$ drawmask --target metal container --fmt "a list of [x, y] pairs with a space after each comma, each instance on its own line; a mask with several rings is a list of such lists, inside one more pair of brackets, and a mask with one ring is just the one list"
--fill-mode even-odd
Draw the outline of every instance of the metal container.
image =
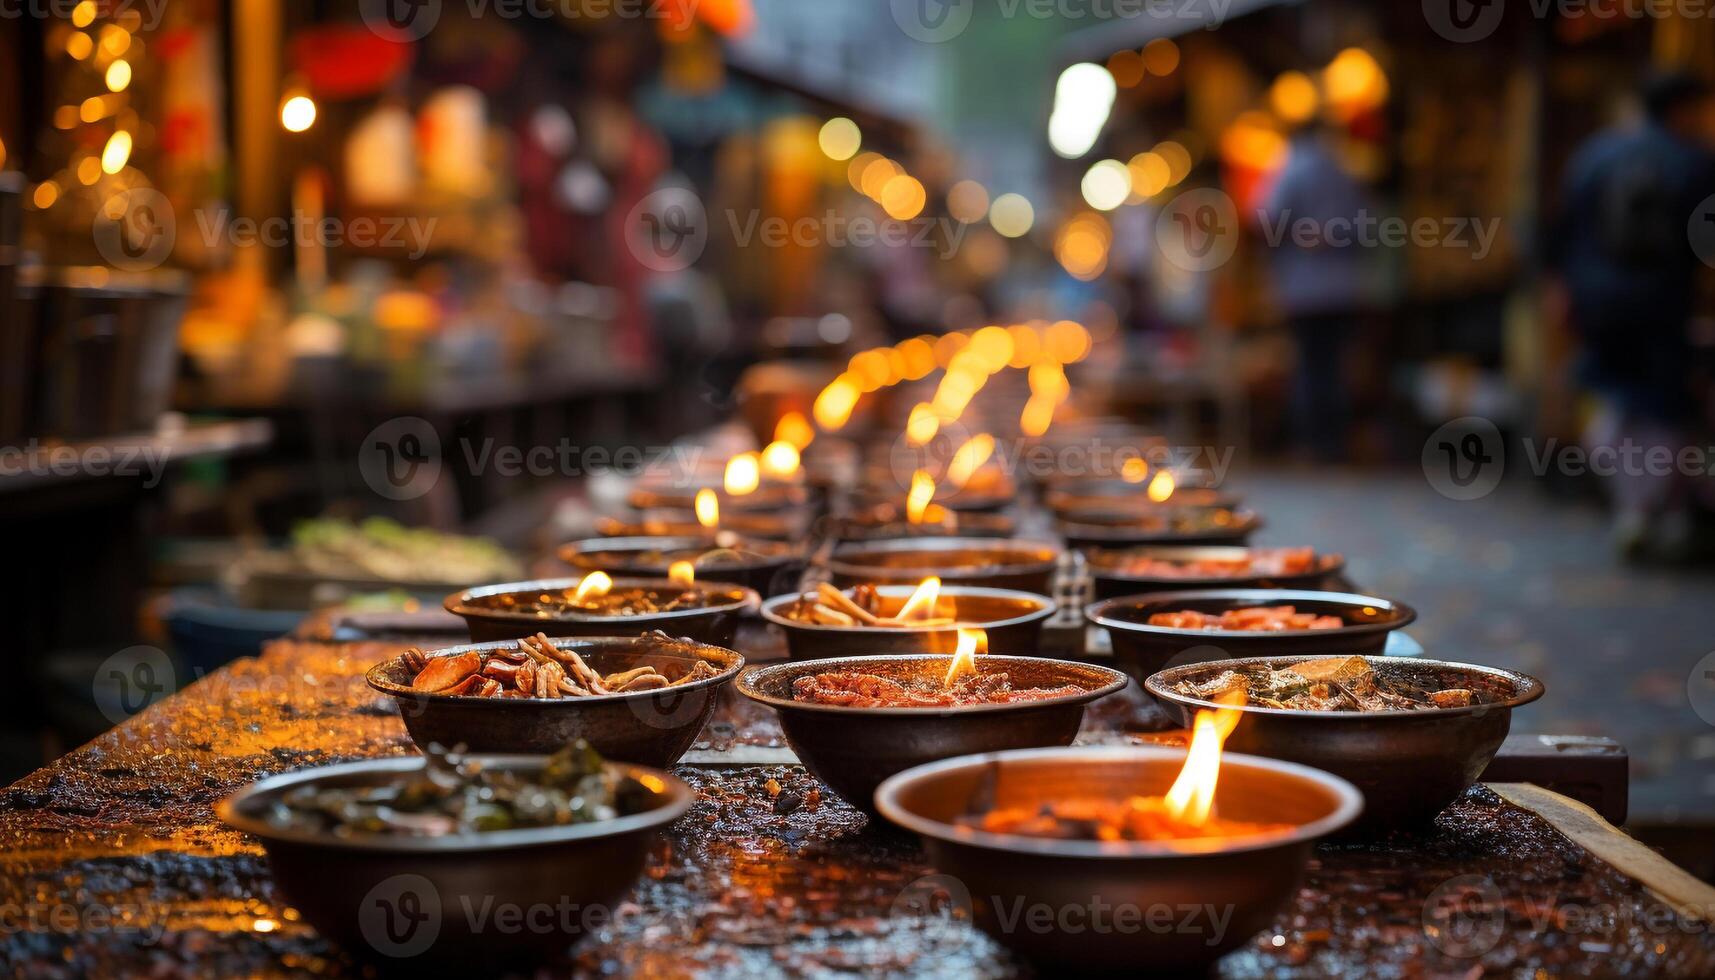
[[481, 600], [512, 594], [523, 594], [575, 589], [581, 579], [556, 578], [483, 586], [456, 593], [444, 599], [444, 608], [467, 621], [473, 642], [523, 638], [540, 632], [560, 636], [584, 637], [605, 636], [633, 636], [655, 631], [721, 647], [732, 647], [740, 615], [754, 610], [761, 600], [755, 591], [727, 582], [698, 582], [686, 587], [663, 579], [613, 578], [613, 588], [694, 589], [721, 600], [700, 608], [633, 616], [603, 616], [568, 611], [546, 616], [487, 607]]
[[[748, 538], [790, 542], [805, 536], [811, 523], [807, 510], [800, 508], [774, 513], [739, 512], [722, 514], [719, 530], [734, 532]], [[628, 520], [606, 517], [597, 521], [596, 534], [608, 537], [670, 537], [705, 536], [712, 533], [696, 521], [694, 513], [675, 511], [658, 511], [649, 516]]]
[[776, 665], [752, 670], [739, 678], [738, 692], [777, 711], [787, 742], [807, 769], [848, 803], [873, 813], [875, 789], [885, 778], [917, 765], [961, 755], [1004, 749], [1071, 744], [1079, 729], [1086, 704], [1124, 688], [1129, 681], [1122, 673], [1105, 667], [1040, 658], [986, 655], [976, 657], [977, 670], [985, 674], [1007, 672], [1014, 688], [1080, 686], [1085, 693], [1048, 700], [945, 708], [859, 708], [794, 701], [791, 685], [800, 677], [826, 672], [851, 670], [903, 679], [926, 676], [939, 682], [952, 662], [947, 655], [920, 654], [869, 656]]
[[942, 538], [897, 539], [837, 546], [828, 565], [834, 584], [843, 587], [869, 583], [915, 584], [928, 576], [938, 576], [946, 584], [1013, 589], [1047, 595], [1052, 592], [1051, 583], [1062, 549], [1052, 542], [1011, 539], [946, 537]]
[[1284, 574], [1250, 573], [1224, 577], [1177, 577], [1125, 573], [1115, 567], [1118, 561], [1132, 556], [1177, 562], [1219, 560], [1232, 561], [1244, 559], [1263, 549], [1228, 546], [1146, 546], [1129, 549], [1092, 549], [1084, 554], [1093, 584], [1094, 596], [1096, 600], [1166, 591], [1211, 588], [1264, 588], [1323, 589], [1338, 583], [1345, 567], [1344, 558], [1336, 555], [1318, 556], [1318, 567], [1307, 572]]
[[[981, 628], [987, 632], [989, 650], [1004, 654], [1034, 654], [1038, 648], [1043, 624], [1057, 612], [1057, 604], [1047, 596], [1023, 591], [967, 586], [944, 586], [939, 595], [956, 600], [961, 622], [945, 626], [904, 628], [848, 627], [799, 622], [786, 616], [784, 608], [801, 598], [797, 592], [774, 597], [762, 603], [761, 617], [785, 630], [789, 658], [796, 661], [890, 653], [952, 653], [956, 649], [958, 628]], [[879, 585], [876, 591], [887, 598], [906, 599], [915, 589], [911, 585]]]
[[707, 534], [680, 537], [662, 536], [591, 538], [569, 542], [556, 550], [559, 560], [584, 572], [597, 570], [648, 578], [666, 578], [673, 560], [693, 560], [699, 555], [724, 549], [736, 552], [711, 565], [697, 567], [697, 576], [731, 581], [767, 596], [795, 587], [806, 562], [799, 548], [781, 542], [740, 539], [732, 534], [720, 539]]
[[[1542, 682], [1525, 674], [1497, 668], [1423, 659], [1371, 657], [1364, 659], [1393, 676], [1410, 676], [1433, 687], [1471, 689], [1487, 702], [1467, 707], [1372, 712], [1291, 710], [1254, 705], [1241, 706], [1242, 719], [1226, 743], [1227, 748], [1316, 767], [1353, 782], [1365, 794], [1365, 812], [1356, 829], [1368, 833], [1427, 824], [1480, 776], [1508, 734], [1512, 709], [1534, 701], [1544, 693]], [[1215, 706], [1175, 691], [1181, 681], [1211, 679], [1226, 670], [1261, 664], [1282, 668], [1305, 658], [1296, 656], [1251, 657], [1176, 667], [1149, 676], [1145, 687], [1169, 712], [1188, 724], [1198, 709]]]
[[842, 541], [871, 541], [910, 538], [963, 537], [1002, 538], [1012, 536], [1017, 523], [1007, 514], [968, 512], [957, 514], [954, 524], [910, 524], [901, 516], [879, 517], [870, 513], [858, 513], [832, 519], [838, 539]]
[[[720, 671], [712, 677], [665, 689], [618, 694], [560, 698], [485, 698], [416, 691], [410, 687], [413, 674], [401, 656], [378, 663], [365, 674], [370, 687], [396, 699], [408, 732], [419, 747], [464, 745], [472, 752], [551, 753], [581, 737], [607, 759], [660, 767], [672, 766], [690, 746], [716, 708], [720, 687], [733, 680], [745, 664], [744, 657], [729, 649], [651, 634], [637, 637], [582, 637], [551, 640], [560, 649], [574, 650], [600, 674], [651, 665], [670, 680], [682, 676], [701, 660]], [[514, 640], [456, 646], [431, 652], [430, 658], [516, 648]]]
[[[811, 494], [805, 487], [778, 484], [764, 484], [749, 494], [734, 496], [717, 489], [717, 501], [722, 514], [753, 513], [765, 513], [804, 507], [811, 503]], [[664, 510], [693, 512], [698, 488], [658, 487], [638, 486], [631, 491], [627, 504], [638, 511]]]
[[[563, 954], [589, 928], [601, 927], [600, 915], [612, 916], [640, 877], [655, 833], [685, 813], [695, 798], [690, 786], [663, 771], [620, 764], [620, 768], [654, 790], [654, 806], [640, 813], [592, 823], [436, 837], [345, 837], [274, 827], [260, 815], [270, 803], [293, 789], [318, 786], [358, 786], [388, 782], [425, 765], [419, 757], [368, 760], [296, 771], [262, 779], [215, 805], [221, 821], [261, 841], [274, 877], [286, 899], [319, 932], [356, 956], [391, 968], [438, 974], [451, 971], [492, 972], [499, 963], [522, 968]], [[562, 910], [569, 905], [580, 914], [547, 916], [551, 927], [501, 930], [499, 919], [474, 917], [472, 909]], [[476, 756], [474, 761], [489, 769], [540, 772], [544, 756]]]
[[1043, 503], [1057, 515], [1074, 515], [1080, 512], [1128, 512], [1132, 510], [1166, 507], [1213, 507], [1235, 509], [1241, 504], [1239, 496], [1221, 490], [1191, 486], [1177, 487], [1170, 499], [1160, 502], [1152, 501], [1147, 495], [1148, 481], [1134, 483], [1123, 480], [1100, 480], [1075, 482], [1051, 487], [1043, 492]]
[[[875, 803], [884, 818], [922, 837], [930, 863], [945, 877], [955, 905], [965, 904], [978, 926], [1004, 945], [1049, 971], [1134, 972], [1145, 962], [1151, 974], [1196, 975], [1270, 925], [1297, 888], [1315, 841], [1348, 825], [1362, 809], [1358, 791], [1343, 780], [1306, 767], [1228, 752], [1223, 756], [1217, 800], [1223, 818], [1293, 824], [1290, 831], [1244, 838], [1173, 842], [1084, 841], [997, 834], [956, 826], [957, 819], [993, 807], [1035, 806], [1074, 796], [1124, 800], [1134, 795], [1163, 795], [1186, 760], [1184, 751], [1157, 747], [1079, 747], [1020, 750], [962, 757], [904, 771], [880, 784]], [[1036, 909], [1050, 911], [1046, 926]], [[1107, 910], [1100, 928], [1093, 917]]]
[[1158, 512], [1132, 510], [1069, 512], [1056, 521], [1056, 528], [1071, 549], [1124, 547], [1142, 545], [1236, 545], [1245, 543], [1262, 525], [1262, 518], [1253, 512], [1220, 508], [1178, 508], [1165, 506]]
[[[1086, 619], [1109, 632], [1115, 659], [1140, 682], [1169, 665], [1220, 660], [1243, 656], [1293, 655], [1299, 658], [1340, 654], [1380, 654], [1387, 646], [1388, 634], [1416, 620], [1415, 610], [1397, 601], [1361, 594], [1282, 589], [1234, 589], [1159, 592], [1106, 599], [1085, 608]], [[1149, 625], [1148, 620], [1153, 614], [1189, 610], [1214, 614], [1237, 608], [1290, 604], [1301, 612], [1338, 615], [1349, 624], [1341, 628], [1269, 632], [1184, 629]]]

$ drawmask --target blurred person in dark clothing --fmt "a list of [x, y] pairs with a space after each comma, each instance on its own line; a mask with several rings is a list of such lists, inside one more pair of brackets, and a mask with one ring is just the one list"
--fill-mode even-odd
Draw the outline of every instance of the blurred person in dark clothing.
[[1617, 126], [1594, 135], [1568, 161], [1559, 226], [1548, 249], [1558, 272], [1572, 331], [1582, 345], [1578, 377], [1605, 400], [1602, 410], [1585, 437], [1590, 448], [1616, 453], [1621, 465], [1609, 481], [1615, 509], [1615, 539], [1623, 554], [1677, 556], [1691, 544], [1693, 494], [1702, 489], [1680, 475], [1624, 462], [1656, 447], [1666, 447], [1676, 458], [1698, 427], [1691, 334], [1699, 277], [1706, 271], [1692, 247], [1690, 221], [1703, 201], [1715, 192], [1715, 158], [1708, 153], [1711, 88], [1689, 74], [1654, 75], [1640, 89], [1645, 117], [1640, 124]]
[[1351, 423], [1348, 386], [1348, 365], [1361, 318], [1374, 288], [1372, 260], [1357, 231], [1362, 222], [1375, 217], [1365, 187], [1341, 166], [1315, 127], [1307, 125], [1293, 132], [1287, 159], [1263, 202], [1264, 239], [1271, 248], [1270, 269], [1274, 296], [1295, 338], [1298, 360], [1293, 396], [1296, 439], [1320, 461], [1333, 461], [1346, 457]]

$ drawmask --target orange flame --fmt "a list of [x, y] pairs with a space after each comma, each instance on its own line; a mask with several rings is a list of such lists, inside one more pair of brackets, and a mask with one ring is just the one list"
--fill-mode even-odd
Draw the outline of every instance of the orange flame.
[[936, 489], [934, 479], [925, 470], [916, 470], [913, 475], [906, 499], [906, 510], [908, 522], [912, 524], [920, 524], [924, 522], [925, 514], [929, 511]]
[[774, 432], [774, 441], [788, 443], [801, 451], [809, 446], [815, 438], [814, 428], [803, 414], [797, 411], [791, 411], [783, 415], [776, 425]]
[[934, 438], [939, 429], [940, 421], [929, 403], [919, 403], [911, 409], [906, 426], [906, 435], [909, 445], [921, 447]]
[[912, 619], [928, 619], [933, 618], [942, 582], [938, 576], [929, 576], [921, 582], [906, 601], [894, 618], [901, 621], [908, 621]]
[[957, 488], [963, 488], [977, 471], [991, 456], [995, 447], [995, 441], [992, 435], [985, 433], [979, 433], [969, 439], [956, 450], [949, 464], [947, 474], [949, 482]]
[[945, 678], [945, 684], [951, 687], [960, 676], [977, 673], [975, 658], [978, 653], [986, 653], [988, 646], [986, 630], [959, 628], [957, 646]]
[[818, 425], [828, 431], [837, 431], [847, 423], [861, 394], [858, 382], [847, 374], [842, 374], [820, 392], [812, 406], [812, 413]]
[[800, 464], [799, 448], [792, 443], [784, 440], [776, 440], [764, 448], [761, 455], [761, 467], [763, 472], [771, 478], [783, 480], [790, 480], [797, 474]]
[[720, 518], [718, 499], [714, 491], [709, 488], [703, 488], [698, 491], [695, 498], [694, 507], [697, 519], [701, 526], [712, 529], [718, 527]]
[[1149, 474], [1149, 464], [1142, 457], [1130, 457], [1122, 464], [1121, 475], [1125, 482], [1133, 484], [1141, 483]]
[[747, 452], [730, 457], [725, 469], [723, 484], [728, 496], [743, 496], [754, 492], [760, 484], [760, 469], [757, 454]]
[[[1230, 706], [1213, 711], [1199, 710], [1195, 718], [1191, 742], [1184, 765], [1178, 777], [1163, 799], [1167, 811], [1174, 819], [1194, 827], [1200, 827], [1207, 823], [1213, 812], [1223, 744], [1240, 720], [1242, 713]], [[1245, 693], [1241, 690], [1231, 690], [1216, 698], [1221, 704], [1236, 705], [1245, 703]]]
[[1173, 494], [1176, 488], [1176, 482], [1171, 472], [1167, 470], [1161, 470], [1150, 482], [1146, 491], [1148, 497], [1152, 502], [1161, 503], [1167, 501]]
[[592, 571], [581, 580], [574, 594], [574, 602], [582, 602], [587, 598], [605, 596], [610, 592], [613, 582], [610, 576], [602, 571]]
[[1055, 409], [1054, 399], [1033, 394], [1027, 401], [1021, 413], [1020, 422], [1020, 429], [1026, 436], [1039, 437], [1047, 432], [1052, 422]]
[[668, 568], [668, 579], [677, 585], [689, 586], [695, 583], [695, 566], [691, 561], [685, 560], [674, 561]]

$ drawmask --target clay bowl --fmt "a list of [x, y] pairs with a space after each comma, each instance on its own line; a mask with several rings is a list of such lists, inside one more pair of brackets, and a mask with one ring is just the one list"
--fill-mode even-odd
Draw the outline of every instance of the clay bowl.
[[1337, 581], [1345, 566], [1343, 557], [1336, 555], [1317, 555], [1314, 567], [1304, 572], [1275, 573], [1253, 570], [1226, 576], [1167, 574], [1156, 572], [1125, 572], [1122, 566], [1127, 559], [1144, 558], [1173, 563], [1189, 563], [1201, 561], [1237, 561], [1258, 556], [1273, 549], [1228, 546], [1146, 546], [1126, 549], [1091, 549], [1084, 554], [1093, 582], [1094, 598], [1102, 599], [1164, 591], [1180, 591], [1209, 588], [1270, 588], [1319, 589]]
[[[1171, 664], [1226, 659], [1237, 656], [1293, 655], [1301, 659], [1323, 655], [1352, 654], [1380, 654], [1386, 647], [1389, 633], [1415, 621], [1415, 610], [1397, 601], [1361, 594], [1283, 589], [1236, 589], [1224, 588], [1150, 593], [1103, 600], [1085, 608], [1086, 618], [1109, 633], [1116, 661], [1140, 681]], [[1182, 629], [1148, 624], [1153, 614], [1186, 610], [1213, 613], [1244, 607], [1290, 605], [1302, 612], [1338, 615], [1349, 625], [1340, 628], [1273, 632]]]
[[1156, 510], [1091, 510], [1063, 513], [1056, 522], [1056, 529], [1064, 538], [1068, 547], [1076, 549], [1122, 547], [1144, 545], [1198, 545], [1243, 544], [1263, 523], [1255, 512], [1222, 508], [1179, 508], [1164, 505]]
[[[1085, 841], [998, 834], [955, 825], [959, 817], [997, 807], [1034, 806], [1073, 796], [1125, 799], [1135, 795], [1162, 795], [1184, 764], [1185, 751], [1161, 747], [1071, 747], [1010, 751], [956, 758], [904, 771], [882, 782], [875, 806], [886, 819], [922, 837], [930, 863], [957, 886], [954, 904], [967, 904], [979, 928], [1048, 972], [1134, 973], [1145, 958], [1152, 975], [1196, 975], [1270, 925], [1294, 893], [1317, 840], [1349, 824], [1363, 807], [1358, 791], [1344, 780], [1303, 766], [1228, 752], [1223, 755], [1217, 801], [1223, 818], [1295, 825], [1287, 831], [1239, 838], [1173, 842]], [[1048, 909], [1050, 918], [1021, 916], [1015, 912]], [[1099, 911], [1106, 910], [1106, 928], [1091, 928]], [[1187, 915], [1189, 908], [1219, 910], [1215, 915]], [[1078, 922], [1081, 928], [1065, 929], [1059, 922]], [[1136, 910], [1122, 918], [1117, 909]]]
[[[765, 483], [751, 493], [735, 497], [717, 489], [717, 500], [722, 514], [772, 512], [806, 506], [810, 501], [810, 492], [801, 486], [777, 483]], [[628, 505], [639, 511], [670, 510], [693, 513], [698, 488], [661, 487], [638, 486], [632, 490], [627, 499]]]
[[835, 548], [828, 565], [834, 584], [845, 587], [866, 583], [916, 584], [929, 575], [939, 576], [944, 584], [1014, 589], [1046, 595], [1051, 593], [1051, 581], [1062, 551], [1056, 543], [1015, 539], [958, 538], [921, 538], [848, 544]]
[[1075, 515], [1085, 512], [1118, 512], [1145, 511], [1166, 507], [1209, 507], [1235, 509], [1241, 504], [1238, 495], [1217, 489], [1191, 486], [1179, 487], [1166, 501], [1152, 501], [1147, 495], [1148, 481], [1133, 483], [1122, 480], [1099, 480], [1078, 482], [1049, 487], [1042, 495], [1046, 507], [1057, 515]]
[[526, 597], [577, 588], [580, 578], [556, 578], [485, 586], [456, 593], [444, 599], [445, 609], [465, 619], [473, 642], [521, 638], [541, 632], [556, 636], [617, 636], [638, 635], [657, 630], [675, 636], [723, 647], [731, 647], [741, 614], [754, 610], [760, 601], [756, 591], [728, 582], [697, 582], [687, 588], [663, 579], [614, 578], [613, 589], [644, 588], [667, 592], [692, 588], [708, 596], [708, 604], [700, 608], [631, 616], [597, 615], [566, 610], [548, 615], [506, 609], [496, 604], [504, 596]]
[[[718, 670], [715, 676], [662, 690], [568, 698], [486, 698], [415, 691], [409, 686], [414, 674], [399, 656], [372, 666], [365, 677], [372, 688], [396, 699], [407, 730], [418, 747], [465, 745], [471, 752], [550, 753], [581, 737], [610, 760], [662, 767], [675, 763], [695, 740], [717, 705], [719, 688], [733, 680], [744, 665], [744, 657], [729, 649], [654, 634], [634, 637], [585, 637], [554, 639], [557, 648], [575, 651], [601, 674], [650, 665], [672, 681], [686, 674], [700, 659]], [[517, 647], [514, 640], [451, 647], [429, 653], [430, 658]]]
[[[1249, 704], [1239, 709], [1243, 717], [1225, 745], [1229, 749], [1314, 766], [1357, 784], [1365, 798], [1365, 814], [1355, 830], [1370, 832], [1426, 825], [1475, 781], [1494, 756], [1509, 731], [1512, 709], [1536, 700], [1545, 691], [1540, 681], [1527, 675], [1497, 668], [1430, 660], [1366, 656], [1375, 669], [1437, 688], [1466, 688], [1476, 693], [1485, 703], [1465, 707], [1373, 712], [1289, 710]], [[1214, 705], [1177, 692], [1180, 681], [1206, 681], [1226, 671], [1264, 663], [1277, 669], [1305, 659], [1298, 655], [1254, 657], [1179, 666], [1153, 674], [1146, 682], [1147, 691], [1173, 715], [1188, 723], [1197, 710]], [[1224, 769], [1221, 793], [1226, 792]]]
[[[989, 649], [995, 653], [1030, 654], [1038, 649], [1042, 625], [1057, 612], [1057, 604], [1048, 596], [1024, 591], [972, 586], [945, 586], [939, 591], [943, 605], [949, 598], [955, 602], [961, 621], [956, 625], [903, 628], [848, 627], [799, 622], [784, 615], [788, 607], [801, 597], [795, 592], [770, 598], [762, 604], [761, 617], [785, 630], [789, 659], [797, 661], [886, 653], [952, 653], [956, 648], [959, 627], [979, 627], [987, 632]], [[877, 592], [899, 604], [913, 593], [915, 585], [878, 585]]]
[[1077, 734], [1086, 704], [1125, 688], [1128, 678], [1111, 668], [1049, 659], [991, 654], [976, 657], [977, 670], [986, 673], [1006, 672], [1015, 688], [1080, 686], [1085, 693], [1038, 701], [941, 708], [862, 708], [793, 701], [792, 685], [799, 677], [826, 672], [852, 670], [903, 680], [925, 676], [939, 683], [952, 661], [948, 655], [918, 654], [863, 656], [774, 665], [755, 669], [740, 677], [737, 690], [746, 697], [777, 710], [787, 742], [807, 769], [848, 803], [873, 813], [875, 789], [885, 778], [914, 766], [975, 752], [1070, 744]]
[[[658, 511], [633, 520], [604, 517], [597, 522], [596, 534], [607, 537], [686, 537], [709, 536], [712, 531], [701, 526], [691, 511]], [[719, 533], [735, 533], [748, 539], [763, 539], [775, 541], [790, 541], [803, 537], [811, 523], [807, 510], [789, 509], [778, 513], [741, 512], [721, 514]]]
[[[689, 785], [656, 769], [612, 762], [653, 790], [653, 806], [640, 813], [592, 823], [434, 837], [351, 837], [274, 827], [262, 815], [270, 804], [288, 791], [307, 786], [358, 786], [388, 782], [425, 765], [421, 757], [393, 757], [325, 766], [268, 777], [215, 805], [220, 820], [262, 842], [272, 874], [286, 899], [316, 930], [354, 955], [389, 969], [491, 973], [498, 961], [518, 969], [563, 955], [586, 931], [604, 926], [640, 877], [656, 833], [685, 813], [695, 798]], [[560, 909], [568, 903], [583, 914], [551, 917], [552, 929], [524, 929], [500, 935], [491, 917], [484, 932], [467, 910], [477, 908]], [[540, 772], [544, 756], [475, 756], [485, 768]]]
[[994, 538], [1011, 537], [1017, 523], [1009, 516], [1001, 513], [953, 512], [946, 521], [917, 524], [908, 523], [899, 507], [890, 506], [859, 511], [832, 519], [836, 535], [842, 542], [931, 537]]
[[777, 541], [743, 539], [731, 533], [721, 536], [695, 535], [680, 537], [620, 537], [581, 539], [564, 544], [556, 551], [559, 560], [583, 572], [599, 570], [641, 578], [666, 578], [673, 562], [681, 560], [693, 561], [697, 576], [729, 581], [756, 591], [760, 595], [772, 595], [795, 584], [805, 564], [800, 548]]

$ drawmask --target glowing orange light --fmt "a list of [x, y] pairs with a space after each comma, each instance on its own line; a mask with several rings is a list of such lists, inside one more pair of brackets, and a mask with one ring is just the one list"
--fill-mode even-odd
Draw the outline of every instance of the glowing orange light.
[[1164, 502], [1170, 498], [1176, 489], [1176, 481], [1171, 471], [1162, 470], [1151, 479], [1146, 491], [1147, 495], [1151, 501], [1158, 503]]
[[812, 413], [818, 425], [828, 431], [837, 431], [847, 423], [861, 393], [855, 381], [848, 375], [843, 374], [832, 382], [819, 394], [812, 407]]
[[785, 480], [793, 478], [797, 474], [800, 463], [800, 454], [798, 448], [790, 442], [778, 439], [764, 448], [761, 455], [761, 467], [763, 472], [771, 478]]
[[[1207, 823], [1213, 812], [1223, 744], [1238, 723], [1242, 713], [1231, 706], [1212, 711], [1199, 710], [1194, 721], [1192, 739], [1182, 771], [1164, 798], [1165, 808], [1174, 819], [1193, 826], [1201, 826]], [[1225, 692], [1218, 700], [1225, 705], [1243, 704], [1245, 696], [1241, 690]]]
[[694, 507], [697, 519], [701, 526], [712, 529], [718, 527], [719, 521], [719, 506], [717, 496], [713, 490], [708, 488], [703, 488], [698, 491], [695, 498]]
[[582, 602], [587, 598], [605, 596], [611, 591], [613, 581], [609, 575], [601, 571], [593, 571], [584, 577], [578, 585], [574, 594], [574, 602]]
[[1121, 475], [1125, 482], [1134, 484], [1141, 483], [1149, 474], [1149, 464], [1140, 457], [1133, 457], [1128, 459], [1122, 464]]
[[921, 447], [934, 438], [939, 429], [940, 421], [929, 403], [918, 403], [911, 409], [906, 426], [906, 436], [909, 445]]
[[941, 578], [931, 575], [919, 584], [894, 618], [900, 621], [907, 621], [933, 618], [941, 586]]
[[908, 522], [912, 524], [921, 524], [931, 505], [935, 492], [935, 482], [928, 472], [918, 469], [913, 475], [906, 499], [906, 509]]
[[760, 468], [757, 454], [748, 452], [736, 455], [729, 459], [724, 472], [723, 485], [728, 496], [743, 496], [754, 492], [760, 484]]
[[986, 653], [988, 645], [986, 630], [961, 628], [957, 632], [957, 646], [945, 678], [945, 684], [951, 686], [960, 676], [977, 673], [975, 657], [979, 653]]
[[954, 487], [963, 488], [977, 471], [991, 456], [995, 447], [995, 441], [992, 435], [985, 433], [979, 433], [969, 439], [956, 450], [948, 466], [947, 479]]
[[801, 412], [789, 411], [776, 424], [774, 432], [774, 441], [788, 443], [801, 451], [806, 448], [815, 440], [815, 429]]
[[677, 585], [688, 586], [695, 583], [695, 567], [692, 562], [685, 560], [674, 561], [668, 568], [668, 579]]
[[1054, 400], [1034, 394], [1025, 404], [1020, 417], [1020, 429], [1026, 436], [1039, 437], [1046, 433], [1051, 425], [1056, 404]]

